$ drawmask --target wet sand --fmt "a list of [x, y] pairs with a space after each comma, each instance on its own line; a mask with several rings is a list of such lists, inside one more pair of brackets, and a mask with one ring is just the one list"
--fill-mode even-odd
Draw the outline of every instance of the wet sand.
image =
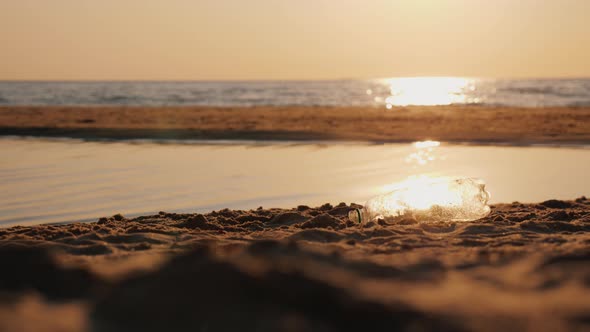
[[260, 107], [245, 108], [177, 107], [15, 107], [5, 106], [0, 108], [0, 135], [67, 137], [87, 139], [219, 139], [242, 140], [342, 140], [384, 142], [409, 142], [429, 139], [450, 142], [529, 144], [590, 144], [590, 108], [532, 108], [457, 106], [403, 107], [391, 109], [364, 107]]
[[0, 280], [0, 330], [38, 331], [158, 331], [167, 330], [200, 331], [349, 331], [372, 330], [427, 331], [580, 331], [590, 329], [590, 200], [582, 197], [573, 201], [550, 200], [536, 204], [494, 204], [490, 216], [472, 223], [418, 223], [410, 218], [398, 223], [371, 222], [361, 229], [346, 219], [351, 206], [343, 203], [312, 208], [301, 206], [293, 209], [221, 210], [202, 215], [165, 213], [128, 219], [118, 214], [95, 222], [58, 225], [20, 226], [0, 229], [0, 260], [3, 264]]

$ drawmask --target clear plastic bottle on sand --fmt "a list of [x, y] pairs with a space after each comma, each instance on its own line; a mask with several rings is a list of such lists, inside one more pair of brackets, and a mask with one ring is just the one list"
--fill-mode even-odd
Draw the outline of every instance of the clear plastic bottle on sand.
[[354, 222], [362, 226], [367, 222], [378, 218], [393, 221], [412, 217], [418, 221], [451, 221], [464, 222], [471, 221], [485, 217], [490, 213], [490, 207], [487, 205], [490, 195], [485, 189], [485, 184], [482, 180], [471, 178], [427, 178], [422, 177], [407, 180], [399, 184], [394, 191], [373, 198], [366, 202], [362, 209], [355, 209], [349, 212], [349, 218]]

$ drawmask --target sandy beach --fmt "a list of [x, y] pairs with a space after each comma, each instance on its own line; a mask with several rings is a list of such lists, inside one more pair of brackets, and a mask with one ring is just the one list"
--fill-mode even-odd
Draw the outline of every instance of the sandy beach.
[[313, 208], [302, 206], [293, 209], [219, 210], [204, 215], [165, 213], [128, 219], [121, 215], [102, 218], [95, 222], [8, 228], [0, 229], [0, 256], [5, 268], [0, 275], [0, 331], [130, 331], [193, 330], [226, 331], [239, 329], [246, 331], [356, 331], [360, 330], [441, 331], [581, 331], [589, 329], [590, 293], [590, 201], [582, 197], [573, 201], [550, 200], [536, 204], [496, 204], [488, 217], [472, 223], [419, 223], [411, 219], [392, 224], [371, 222], [361, 229], [346, 219], [347, 212], [353, 207], [344, 203]]
[[87, 139], [218, 139], [241, 140], [337, 140], [383, 142], [409, 142], [427, 140], [489, 144], [503, 143], [516, 145], [537, 144], [590, 144], [590, 108], [537, 108], [454, 106], [427, 106], [397, 107], [391, 110], [371, 107], [235, 107], [231, 108], [215, 107], [44, 107], [4, 106], [0, 108], [0, 135], [67, 137]]
[[[302, 205], [292, 209], [217, 210], [202, 214], [166, 213], [129, 218], [119, 214], [84, 223], [48, 224], [0, 228], [0, 258], [6, 267], [0, 275], [0, 331], [345, 331], [376, 330], [429, 331], [582, 331], [590, 329], [590, 254], [590, 200], [582, 197], [571, 201], [549, 200], [532, 204], [513, 203], [493, 205], [491, 215], [471, 223], [420, 223], [410, 218], [394, 223], [373, 220], [362, 228], [347, 219], [347, 214], [356, 204], [326, 204], [313, 208]], [[527, 145], [532, 144], [571, 145], [590, 144], [590, 108], [528, 109], [455, 106], [451, 107], [411, 107], [394, 109], [337, 107], [168, 108], [124, 107], [6, 107], [0, 108], [0, 135], [79, 138], [85, 140], [165, 139], [408, 142], [427, 140], [481, 144]], [[126, 146], [83, 143], [84, 151], [47, 142], [5, 141], [22, 150], [48, 154], [41, 159], [58, 168], [48, 170], [59, 178], [51, 185], [64, 191], [69, 184], [92, 183], [93, 167], [70, 179], [67, 165], [119, 164], [139, 174], [152, 158], [172, 160], [184, 149], [152, 150], [141, 160], [142, 146], [128, 151]], [[46, 177], [44, 168], [32, 173], [12, 173], [9, 165], [4, 176], [8, 188], [17, 193], [29, 178]], [[205, 169], [200, 159], [182, 159], [189, 170]], [[32, 197], [31, 209], [38, 208], [49, 193]], [[19, 207], [29, 210], [25, 200], [6, 205], [7, 212]], [[153, 171], [137, 180], [139, 188], [146, 188], [146, 178], [155, 177]], [[164, 189], [182, 169], [162, 179]], [[104, 156], [77, 164], [85, 154]], [[284, 150], [271, 154], [295, 156], [297, 151]], [[197, 158], [205, 156], [188, 149], [184, 154]], [[128, 154], [137, 159], [135, 164], [123, 161]], [[310, 153], [304, 149], [298, 152], [300, 160]], [[71, 189], [99, 198], [75, 186]], [[72, 209], [90, 208], [73, 204]], [[243, 156], [257, 156], [247, 150]], [[24, 168], [34, 170], [35, 163]]]

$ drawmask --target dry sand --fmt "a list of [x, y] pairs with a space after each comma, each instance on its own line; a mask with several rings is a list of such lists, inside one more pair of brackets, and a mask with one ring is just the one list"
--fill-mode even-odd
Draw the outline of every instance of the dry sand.
[[573, 201], [552, 200], [536, 204], [504, 204], [493, 206], [490, 216], [472, 223], [418, 223], [411, 219], [394, 224], [371, 222], [362, 230], [346, 219], [350, 207], [345, 204], [315, 208], [301, 206], [295, 209], [221, 210], [204, 215], [164, 213], [130, 219], [118, 215], [95, 222], [0, 229], [0, 331], [31, 331], [279, 331], [581, 331], [590, 329], [590, 201], [583, 197]]
[[454, 142], [529, 144], [534, 143], [569, 144], [590, 144], [590, 108], [528, 108], [461, 106], [403, 107], [391, 109], [364, 107], [264, 107], [242, 108], [182, 107], [13, 107], [0, 107], [0, 135], [54, 136], [93, 139], [132, 139], [141, 138], [164, 139], [245, 139], [268, 140], [343, 140], [393, 142], [408, 142], [427, 139]]

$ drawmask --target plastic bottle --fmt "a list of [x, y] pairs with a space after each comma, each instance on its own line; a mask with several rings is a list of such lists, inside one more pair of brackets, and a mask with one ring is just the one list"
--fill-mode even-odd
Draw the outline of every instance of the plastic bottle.
[[349, 219], [361, 225], [369, 221], [380, 218], [393, 221], [405, 218], [414, 218], [418, 221], [455, 221], [462, 222], [471, 221], [485, 217], [490, 213], [490, 208], [487, 204], [490, 194], [485, 189], [485, 184], [482, 180], [471, 178], [414, 178], [399, 184], [394, 191], [373, 198], [366, 202], [363, 209], [355, 209], [349, 212]]

